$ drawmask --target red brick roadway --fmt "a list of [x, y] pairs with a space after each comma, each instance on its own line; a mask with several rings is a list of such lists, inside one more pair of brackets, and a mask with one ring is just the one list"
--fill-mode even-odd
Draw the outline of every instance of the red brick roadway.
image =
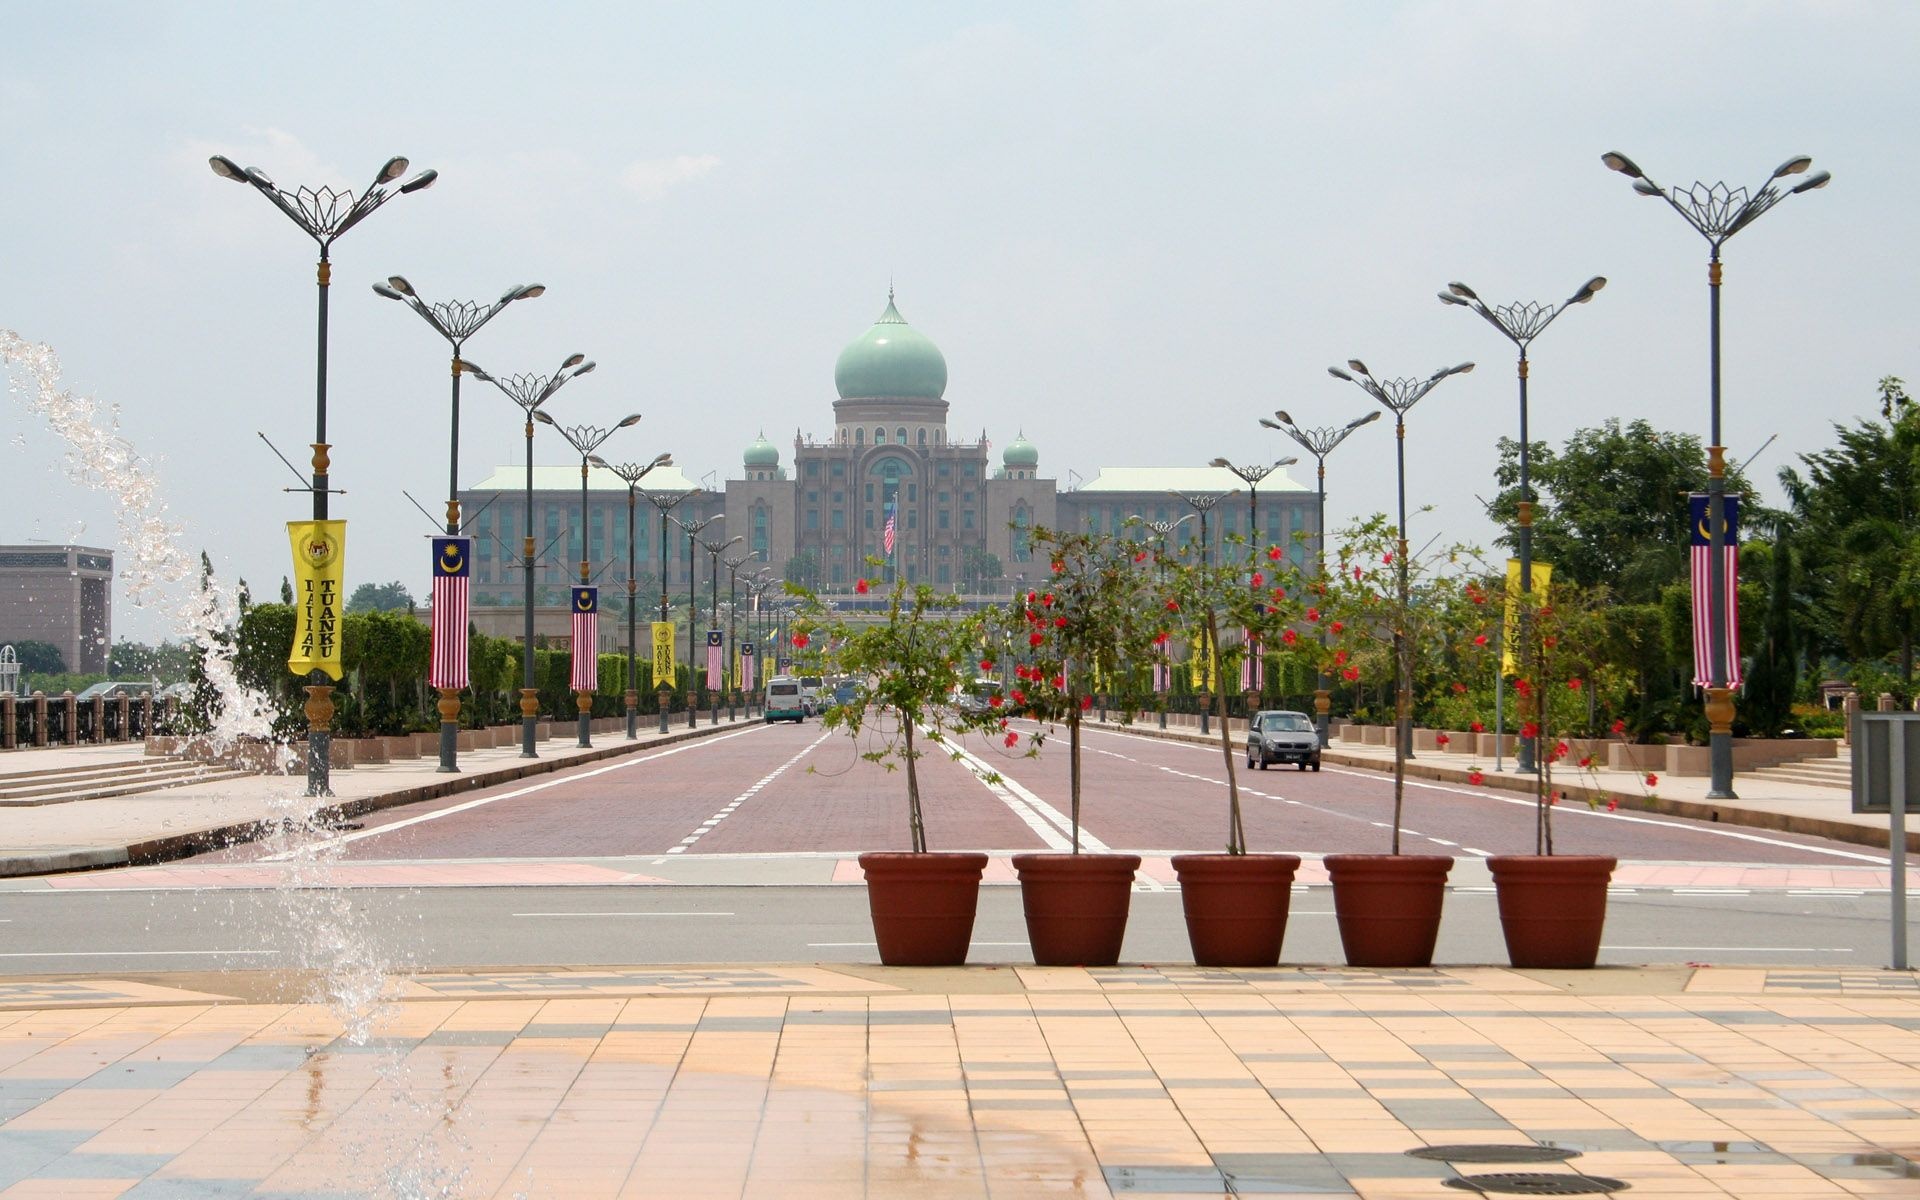
[[[572, 859], [678, 855], [853, 854], [866, 850], [907, 848], [903, 775], [861, 760], [849, 738], [809, 724], [760, 726], [559, 774], [369, 816], [343, 852], [354, 860]], [[1089, 847], [1157, 853], [1218, 849], [1226, 842], [1225, 768], [1219, 749], [1090, 729], [1083, 746], [1083, 827]], [[1033, 759], [976, 738], [965, 744], [972, 763], [955, 763], [936, 750], [921, 761], [919, 773], [932, 848], [1016, 852], [1062, 846], [1065, 838], [1048, 815], [1069, 810], [1068, 759], [1064, 730]], [[1884, 854], [1814, 838], [1679, 820], [1623, 808], [1616, 813], [1567, 804], [1554, 813], [1557, 852], [1609, 854], [1637, 862], [1774, 864], [1815, 868], [1885, 868]], [[1247, 771], [1238, 763], [1250, 847], [1311, 855], [1387, 849], [1392, 780], [1377, 773], [1342, 769]], [[1403, 830], [1405, 851], [1469, 855], [1532, 852], [1534, 814], [1525, 796], [1409, 780]], [[195, 862], [250, 861], [267, 853], [260, 846], [241, 846]], [[1005, 786], [990, 786], [978, 776], [989, 770], [1004, 774]]]

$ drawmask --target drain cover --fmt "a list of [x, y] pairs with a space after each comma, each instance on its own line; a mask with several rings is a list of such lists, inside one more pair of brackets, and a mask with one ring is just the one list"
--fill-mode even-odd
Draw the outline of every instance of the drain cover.
[[1514, 1163], [1563, 1161], [1579, 1156], [1581, 1152], [1561, 1147], [1530, 1143], [1526, 1144], [1460, 1144], [1419, 1147], [1405, 1152], [1408, 1157], [1447, 1162], [1478, 1163]]
[[1623, 1181], [1606, 1177], [1576, 1174], [1522, 1173], [1499, 1173], [1456, 1177], [1444, 1180], [1446, 1186], [1463, 1190], [1487, 1193], [1546, 1196], [1589, 1195], [1603, 1195], [1625, 1190], [1630, 1186]]

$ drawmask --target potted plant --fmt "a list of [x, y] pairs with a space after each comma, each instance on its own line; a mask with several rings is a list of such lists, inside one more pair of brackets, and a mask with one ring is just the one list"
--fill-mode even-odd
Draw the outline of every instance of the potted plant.
[[1485, 619], [1484, 608], [1454, 584], [1448, 572], [1474, 562], [1474, 552], [1460, 545], [1414, 557], [1384, 516], [1377, 515], [1346, 530], [1335, 571], [1312, 585], [1317, 601], [1304, 614], [1310, 623], [1324, 622], [1331, 635], [1327, 670], [1352, 684], [1361, 678], [1360, 659], [1390, 664], [1397, 682], [1393, 805], [1388, 853], [1329, 854], [1324, 861], [1333, 887], [1337, 921], [1347, 962], [1354, 966], [1409, 967], [1432, 965], [1452, 855], [1403, 853], [1401, 839], [1414, 672], [1421, 654], [1449, 644], [1487, 644], [1476, 625]]
[[[1509, 595], [1509, 606], [1528, 616], [1514, 632], [1517, 641], [1524, 630], [1513, 687], [1521, 702], [1522, 740], [1538, 739], [1535, 786], [1535, 842], [1533, 854], [1489, 856], [1503, 932], [1512, 966], [1528, 968], [1592, 968], [1596, 963], [1606, 914], [1608, 886], [1618, 861], [1613, 856], [1556, 854], [1552, 817], [1558, 795], [1553, 784], [1554, 766], [1569, 755], [1563, 734], [1571, 725], [1574, 713], [1587, 707], [1583, 694], [1598, 684], [1606, 600], [1603, 590], [1577, 590], [1562, 584], [1550, 595], [1543, 589]], [[1592, 773], [1592, 758], [1581, 758], [1580, 766]]]
[[[824, 708], [823, 725], [849, 734], [862, 760], [905, 773], [908, 851], [872, 851], [860, 855], [881, 962], [893, 966], [959, 965], [965, 962], [977, 908], [979, 882], [988, 858], [983, 852], [930, 852], [917, 768], [929, 744], [957, 757], [950, 740], [960, 732], [992, 723], [993, 716], [948, 704], [950, 696], [973, 680], [972, 665], [980, 640], [979, 620], [961, 612], [958, 596], [943, 596], [927, 584], [896, 579], [887, 595], [887, 607], [878, 619], [831, 619], [822, 600], [792, 583], [789, 588], [803, 599], [793, 638], [800, 672], [849, 676], [857, 686], [852, 700]], [[855, 591], [865, 595], [872, 586], [863, 578]]]
[[[1114, 534], [1070, 533], [1038, 528], [1032, 531], [1033, 553], [1052, 568], [1047, 583], [1018, 596], [1001, 618], [1012, 631], [1012, 643], [1026, 654], [1007, 699], [1013, 711], [1054, 725], [1065, 724], [1068, 733], [1071, 843], [1069, 853], [1029, 853], [1015, 856], [1031, 950], [1037, 965], [1112, 965], [1119, 960], [1139, 855], [1081, 852], [1082, 777], [1081, 723], [1092, 704], [1095, 679], [1113, 678], [1124, 664], [1144, 660], [1151, 642], [1150, 625], [1142, 606], [1150, 599], [1145, 574], [1136, 568], [1147, 552]], [[1046, 726], [1032, 736], [1032, 754], [1046, 738]]]
[[1193, 629], [1192, 652], [1210, 657], [1202, 670], [1216, 682], [1211, 690], [1228, 787], [1226, 839], [1222, 852], [1178, 854], [1171, 861], [1180, 881], [1184, 913], [1195, 963], [1204, 966], [1256, 967], [1277, 965], [1289, 915], [1292, 883], [1301, 861], [1298, 855], [1248, 852], [1236, 770], [1236, 750], [1228, 721], [1227, 690], [1236, 675], [1249, 698], [1248, 720], [1256, 714], [1259, 676], [1270, 648], [1284, 658], [1303, 653], [1313, 643], [1300, 638], [1295, 627], [1305, 615], [1300, 583], [1278, 547], [1269, 548], [1264, 564], [1257, 556], [1244, 563], [1210, 564], [1192, 542], [1172, 554], [1155, 574], [1164, 594], [1158, 609], [1166, 615], [1162, 637], [1181, 622]]

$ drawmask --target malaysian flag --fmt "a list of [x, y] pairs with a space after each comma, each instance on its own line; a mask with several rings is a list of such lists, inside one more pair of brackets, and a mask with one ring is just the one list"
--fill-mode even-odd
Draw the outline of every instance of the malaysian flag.
[[724, 654], [724, 633], [717, 629], [710, 629], [706, 635], [707, 661], [706, 688], [711, 691], [720, 689]]
[[1243, 629], [1242, 634], [1246, 652], [1241, 665], [1241, 691], [1262, 691], [1264, 687], [1264, 667], [1262, 647], [1257, 637], [1253, 636], [1250, 630]]
[[573, 586], [572, 591], [571, 619], [572, 635], [572, 687], [577, 692], [590, 692], [596, 690], [598, 681], [597, 628], [597, 588], [590, 586]]
[[468, 630], [471, 539], [458, 537], [437, 537], [432, 540], [431, 639], [430, 686], [437, 688], [462, 689], [469, 684], [469, 647]]
[[1164, 694], [1170, 692], [1171, 682], [1171, 668], [1166, 646], [1163, 642], [1155, 651], [1152, 663], [1152, 690], [1157, 694]]
[[887, 556], [892, 556], [896, 542], [896, 522], [895, 501], [888, 500], [883, 536], [883, 553]]
[[741, 689], [751, 692], [755, 686], [755, 645], [751, 642], [744, 642], [739, 646]]
[[[1694, 668], [1694, 684], [1700, 687], [1710, 686], [1712, 677], [1712, 626], [1709, 587], [1713, 580], [1708, 516], [1710, 495], [1694, 494], [1689, 497]], [[1721, 540], [1721, 584], [1725, 592], [1725, 644], [1726, 662], [1725, 687], [1738, 688], [1742, 681], [1739, 650], [1737, 585], [1738, 571], [1738, 497], [1726, 494], [1722, 498], [1725, 522]]]

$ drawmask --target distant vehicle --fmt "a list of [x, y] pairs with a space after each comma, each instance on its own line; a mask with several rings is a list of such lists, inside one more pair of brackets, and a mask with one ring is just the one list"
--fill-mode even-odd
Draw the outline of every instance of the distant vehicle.
[[982, 712], [994, 707], [994, 699], [1002, 694], [1001, 684], [996, 678], [982, 677], [974, 680], [971, 684], [956, 688], [950, 698], [953, 707], [964, 712]]
[[816, 715], [821, 705], [819, 699], [823, 681], [819, 675], [804, 675], [797, 678], [807, 715]]
[[1313, 719], [1303, 712], [1279, 710], [1264, 710], [1256, 713], [1249, 725], [1247, 753], [1247, 766], [1265, 769], [1274, 762], [1293, 762], [1302, 770], [1310, 768], [1317, 773], [1321, 767], [1321, 751]]
[[841, 681], [834, 686], [832, 697], [832, 704], [836, 706], [850, 705], [857, 702], [860, 690], [858, 681], [849, 679]]
[[777, 675], [767, 679], [763, 708], [764, 719], [767, 724], [777, 720], [788, 720], [801, 724], [809, 712], [803, 696], [801, 682], [793, 676]]

